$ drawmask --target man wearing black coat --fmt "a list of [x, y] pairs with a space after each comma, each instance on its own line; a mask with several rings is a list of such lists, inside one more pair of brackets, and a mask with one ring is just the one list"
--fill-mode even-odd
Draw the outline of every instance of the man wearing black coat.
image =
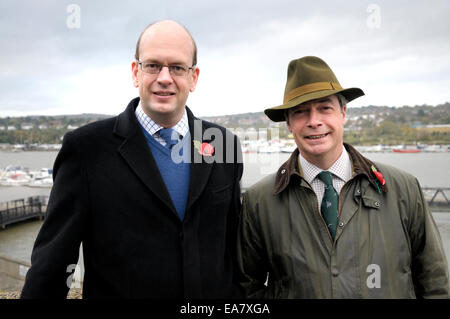
[[[21, 298], [65, 298], [70, 287], [67, 283], [79, 256], [79, 247], [82, 242], [84, 265], [83, 298], [227, 298], [239, 296], [233, 278], [237, 217], [240, 207], [240, 180], [243, 168], [238, 138], [222, 127], [196, 118], [185, 104], [189, 93], [194, 91], [199, 73], [196, 63], [196, 48], [194, 40], [186, 29], [173, 21], [161, 21], [147, 27], [141, 35], [136, 48], [136, 60], [132, 64], [132, 77], [141, 97], [133, 99], [119, 116], [87, 125], [67, 134], [54, 165], [54, 182], [45, 220], [34, 245], [31, 261]], [[164, 129], [171, 129], [169, 141], [163, 136]]]

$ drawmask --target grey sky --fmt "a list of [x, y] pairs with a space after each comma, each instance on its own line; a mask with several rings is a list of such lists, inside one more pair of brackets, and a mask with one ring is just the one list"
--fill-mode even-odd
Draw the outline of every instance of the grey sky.
[[[36, 114], [65, 114], [88, 113], [119, 114], [130, 100], [138, 94], [131, 81], [131, 67], [136, 41], [141, 31], [151, 22], [169, 18], [180, 22], [190, 30], [198, 45], [200, 75], [197, 90], [189, 97], [188, 104], [198, 116], [256, 112], [282, 103], [287, 67], [290, 60], [307, 55], [315, 55], [324, 59], [332, 68], [344, 87], [361, 87], [367, 95], [353, 102], [348, 106], [383, 105], [394, 106], [443, 103], [450, 100], [450, 0], [374, 1], [353, 0], [343, 1], [280, 1], [242, 0], [210, 1], [161, 0], [157, 1], [80, 1], [74, 0], [14, 1], [0, 0], [0, 116], [18, 116]], [[73, 11], [68, 12], [69, 4], [76, 4], [80, 10], [80, 28], [68, 28], [68, 19], [73, 16]]]

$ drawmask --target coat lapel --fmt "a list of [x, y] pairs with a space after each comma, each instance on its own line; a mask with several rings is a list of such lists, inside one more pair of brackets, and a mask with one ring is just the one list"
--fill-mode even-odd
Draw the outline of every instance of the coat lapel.
[[203, 122], [195, 117], [188, 107], [186, 107], [191, 137], [191, 158], [190, 181], [189, 194], [186, 209], [187, 214], [191, 207], [200, 196], [205, 188], [210, 176], [213, 163], [208, 163], [194, 146], [194, 141], [207, 142], [211, 141], [203, 141], [203, 135], [204, 131]]
[[144, 135], [141, 131], [134, 112], [139, 102], [139, 98], [132, 100], [125, 111], [119, 115], [114, 129], [114, 133], [124, 138], [124, 142], [119, 146], [118, 151], [138, 178], [145, 184], [148, 189], [152, 192], [177, 216], [178, 216], [167, 189], [158, 168], [149, 148]]

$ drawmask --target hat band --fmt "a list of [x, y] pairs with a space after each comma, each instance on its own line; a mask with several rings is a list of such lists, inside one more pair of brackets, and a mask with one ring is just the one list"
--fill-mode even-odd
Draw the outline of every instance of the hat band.
[[292, 90], [285, 95], [284, 102], [285, 103], [299, 96], [309, 93], [322, 90], [341, 90], [342, 88], [339, 83], [335, 82], [314, 82], [316, 83], [307, 84], [296, 88]]

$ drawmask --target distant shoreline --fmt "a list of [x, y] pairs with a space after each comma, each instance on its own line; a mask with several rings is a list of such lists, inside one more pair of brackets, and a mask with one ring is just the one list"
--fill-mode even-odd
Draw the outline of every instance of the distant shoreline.
[[[435, 153], [450, 152], [450, 144], [433, 144], [420, 143], [418, 144], [399, 144], [395, 145], [379, 144], [371, 144], [357, 145], [351, 144], [362, 153], [385, 152], [412, 153], [426, 152], [431, 153]], [[268, 140], [241, 140], [242, 153], [291, 153], [295, 147], [292, 139], [278, 139], [274, 141]], [[9, 152], [28, 152], [39, 151], [58, 152], [61, 148], [63, 144], [4, 144], [0, 144], [0, 151]], [[290, 149], [286, 151], [286, 145]]]

